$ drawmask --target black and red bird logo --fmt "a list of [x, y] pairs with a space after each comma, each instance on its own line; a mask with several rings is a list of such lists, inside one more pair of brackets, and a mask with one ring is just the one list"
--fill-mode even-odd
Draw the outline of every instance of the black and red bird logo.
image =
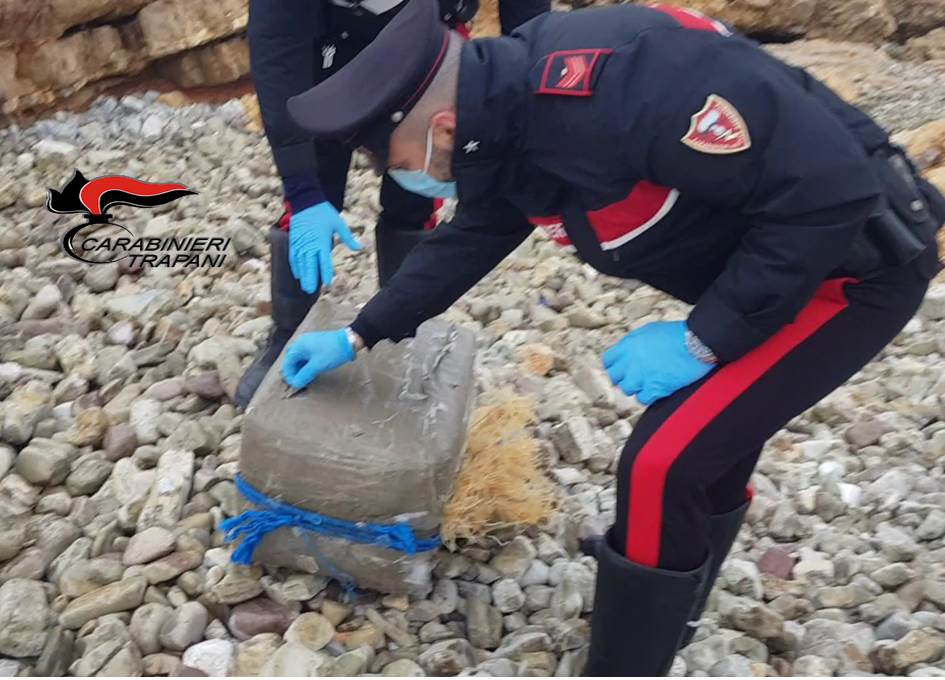
[[56, 213], [85, 213], [90, 223], [107, 222], [107, 210], [116, 205], [127, 205], [137, 207], [152, 208], [169, 203], [184, 196], [196, 193], [180, 183], [151, 183], [119, 175], [99, 177], [87, 180], [77, 169], [60, 192], [49, 188], [46, 205], [49, 210]]
[[63, 249], [71, 256], [83, 261], [93, 263], [76, 253], [72, 241], [80, 231], [90, 226], [110, 224], [125, 229], [112, 221], [108, 210], [115, 206], [122, 205], [146, 208], [153, 208], [164, 205], [196, 192], [179, 183], [151, 183], [124, 176], [115, 175], [86, 179], [80, 171], [75, 170], [73, 176], [60, 190], [48, 189], [46, 206], [49, 211], [61, 214], [82, 213], [87, 221], [67, 231], [63, 238]]

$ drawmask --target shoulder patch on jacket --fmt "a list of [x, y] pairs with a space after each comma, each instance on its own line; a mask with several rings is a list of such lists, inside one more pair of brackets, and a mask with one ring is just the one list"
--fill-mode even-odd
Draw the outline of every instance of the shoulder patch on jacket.
[[592, 97], [595, 77], [606, 58], [614, 50], [607, 48], [590, 48], [588, 49], [565, 50], [553, 52], [546, 56], [541, 78], [535, 93], [541, 94]]
[[681, 140], [683, 144], [700, 152], [710, 154], [732, 154], [747, 150], [751, 147], [751, 139], [747, 125], [735, 106], [719, 95], [712, 94], [707, 99], [703, 108], [692, 116], [690, 128]]

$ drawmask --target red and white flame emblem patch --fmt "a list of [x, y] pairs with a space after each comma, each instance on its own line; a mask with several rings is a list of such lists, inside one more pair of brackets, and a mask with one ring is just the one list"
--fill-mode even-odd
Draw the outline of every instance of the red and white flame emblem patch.
[[718, 95], [712, 94], [708, 98], [703, 108], [692, 116], [690, 128], [681, 141], [686, 145], [700, 152], [710, 154], [733, 154], [749, 149], [752, 145], [747, 125], [738, 111], [729, 101]]

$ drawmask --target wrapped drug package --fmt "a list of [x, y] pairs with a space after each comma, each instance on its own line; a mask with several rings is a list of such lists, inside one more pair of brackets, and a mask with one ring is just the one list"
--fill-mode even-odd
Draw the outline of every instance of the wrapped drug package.
[[[284, 353], [265, 378], [249, 406], [244, 419], [240, 463], [240, 478], [265, 498], [326, 519], [325, 529], [304, 529], [294, 524], [266, 532], [254, 550], [253, 562], [330, 575], [346, 585], [423, 597], [430, 591], [433, 551], [442, 514], [463, 459], [467, 425], [474, 399], [475, 333], [435, 318], [420, 325], [416, 337], [393, 343], [384, 341], [358, 354], [354, 362], [322, 375], [304, 390], [294, 394], [280, 374]], [[315, 305], [292, 338], [311, 331], [338, 329], [349, 324], [357, 313], [353, 307], [321, 300]], [[407, 543], [416, 540], [420, 549], [394, 549], [369, 537], [392, 528], [407, 529]], [[331, 530], [334, 520], [364, 531], [370, 539]]]

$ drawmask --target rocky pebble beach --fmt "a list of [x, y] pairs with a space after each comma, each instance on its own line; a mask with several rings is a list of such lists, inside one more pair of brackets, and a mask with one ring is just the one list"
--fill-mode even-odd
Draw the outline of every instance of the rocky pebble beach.
[[[281, 211], [280, 187], [267, 148], [240, 101], [169, 108], [152, 92], [96, 100], [91, 108], [0, 131], [0, 354], [0, 675], [100, 676], [177, 675], [571, 676], [580, 674], [586, 654], [597, 564], [578, 550], [579, 538], [602, 531], [614, 520], [616, 457], [642, 408], [611, 387], [598, 356], [632, 326], [685, 316], [686, 307], [645, 286], [601, 276], [536, 233], [444, 316], [480, 332], [477, 386], [483, 395], [508, 388], [535, 398], [542, 455], [561, 492], [558, 510], [546, 525], [439, 554], [434, 590], [424, 600], [362, 592], [350, 600], [328, 576], [233, 565], [218, 526], [241, 509], [236, 485], [242, 416], [230, 401], [242, 371], [269, 331], [267, 230]], [[884, 675], [945, 676], [945, 287], [941, 280], [897, 340], [849, 382], [770, 440], [754, 479], [756, 497], [694, 640], [676, 659], [673, 676]], [[89, 178], [116, 173], [154, 182], [182, 182], [199, 193], [152, 211], [116, 208], [116, 218], [140, 236], [208, 235], [229, 238], [227, 259], [220, 268], [132, 268], [123, 263], [88, 265], [64, 256], [59, 239], [76, 217], [46, 211], [46, 188], [61, 188], [75, 167]], [[336, 278], [327, 298], [363, 304], [376, 288], [372, 226], [378, 209], [377, 178], [356, 158], [344, 213], [366, 247], [361, 253], [335, 248]], [[876, 104], [883, 123], [899, 133], [945, 116], [933, 65], [898, 65], [904, 107]]]

